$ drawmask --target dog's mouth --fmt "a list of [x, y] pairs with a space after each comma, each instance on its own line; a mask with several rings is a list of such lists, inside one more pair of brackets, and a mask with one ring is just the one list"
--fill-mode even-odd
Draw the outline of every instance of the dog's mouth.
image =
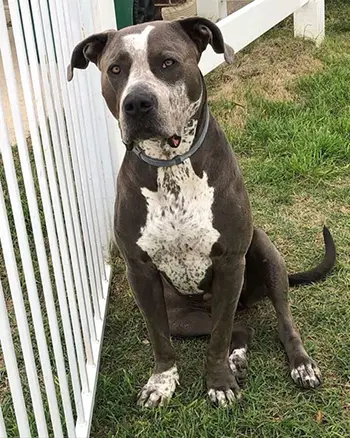
[[175, 135], [173, 135], [167, 139], [167, 144], [173, 148], [178, 148], [181, 142], [181, 136]]
[[[179, 147], [181, 143], [182, 139], [182, 137], [177, 135], [173, 135], [173, 136], [167, 138], [167, 139], [162, 138], [164, 139], [159, 138], [159, 141], [164, 144], [168, 144], [170, 147], [175, 149]], [[123, 140], [123, 142], [128, 150], [130, 151], [138, 144], [140, 140], [136, 141], [131, 141], [127, 142]], [[153, 141], [154, 140], [158, 139], [156, 137], [152, 137]], [[148, 141], [151, 138], [147, 138]]]
[[169, 131], [167, 132], [159, 126], [155, 125], [145, 125], [141, 126], [135, 125], [132, 130], [126, 129], [122, 130], [122, 134], [123, 142], [129, 151], [133, 149], [134, 147], [147, 141], [153, 142], [158, 144], [161, 148], [167, 145], [175, 149], [179, 147], [181, 143], [182, 138], [180, 135], [176, 134], [169, 136]]

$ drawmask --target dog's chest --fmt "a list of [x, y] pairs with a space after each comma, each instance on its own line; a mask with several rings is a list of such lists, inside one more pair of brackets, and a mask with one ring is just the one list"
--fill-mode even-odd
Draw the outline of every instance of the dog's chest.
[[158, 269], [166, 275], [179, 292], [186, 294], [203, 293], [198, 287], [211, 263], [210, 254], [212, 246], [218, 239], [220, 234], [213, 226], [213, 219], [212, 206], [214, 198], [214, 188], [208, 185], [208, 179], [205, 173], [200, 177], [196, 175], [189, 160], [185, 163], [167, 168], [159, 168], [157, 180], [158, 189], [155, 193], [145, 188], [141, 189], [147, 203], [147, 213], [146, 224], [141, 230], [141, 236], [137, 243], [143, 250], [147, 252]]

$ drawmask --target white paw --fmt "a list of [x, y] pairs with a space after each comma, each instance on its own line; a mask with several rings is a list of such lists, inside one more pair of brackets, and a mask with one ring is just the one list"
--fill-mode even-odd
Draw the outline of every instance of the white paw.
[[208, 391], [208, 395], [212, 403], [220, 407], [226, 407], [233, 404], [235, 401], [240, 399], [242, 395], [238, 392], [237, 391], [236, 395], [234, 391], [230, 389], [226, 390], [221, 390], [211, 389]]
[[240, 348], [238, 349], [234, 349], [230, 355], [229, 357], [229, 361], [230, 367], [233, 373], [237, 373], [237, 368], [239, 368], [245, 365], [246, 365], [247, 361], [246, 352], [247, 354], [247, 349], [245, 348]]
[[175, 364], [173, 367], [161, 373], [157, 374], [153, 374], [149, 379], [147, 383], [143, 388], [139, 394], [137, 405], [144, 407], [151, 407], [162, 406], [170, 400], [172, 396], [175, 391], [176, 387], [179, 383], [179, 375]]
[[315, 388], [319, 386], [322, 382], [321, 373], [319, 369], [316, 365], [311, 362], [306, 362], [305, 364], [301, 364], [296, 368], [292, 369], [291, 376], [294, 382], [299, 386], [303, 388]]
[[241, 382], [246, 377], [247, 365], [247, 348], [245, 347], [246, 348], [242, 348], [234, 349], [232, 352], [229, 357], [229, 364], [232, 372], [238, 381]]

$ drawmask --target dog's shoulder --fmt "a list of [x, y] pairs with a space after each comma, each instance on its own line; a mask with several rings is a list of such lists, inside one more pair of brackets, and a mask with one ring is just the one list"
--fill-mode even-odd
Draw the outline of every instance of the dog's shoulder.
[[141, 226], [146, 222], [147, 208], [144, 196], [142, 194], [141, 188], [143, 187], [153, 192], [157, 191], [157, 173], [155, 169], [150, 166], [145, 165], [131, 152], [127, 152], [117, 177], [114, 221], [114, 234], [124, 240], [128, 240], [136, 242], [140, 231]]

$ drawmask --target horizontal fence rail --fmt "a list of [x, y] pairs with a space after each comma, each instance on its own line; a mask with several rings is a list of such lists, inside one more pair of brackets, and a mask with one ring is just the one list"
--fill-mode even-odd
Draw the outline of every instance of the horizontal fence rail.
[[[5, 3], [0, 0], [0, 49], [1, 53], [0, 76], [0, 239], [0, 436], [85, 437], [89, 435], [107, 305], [110, 271], [107, 260], [112, 227], [112, 216], [116, 175], [119, 164], [117, 152], [119, 139], [116, 123], [108, 116], [101, 96], [98, 72], [92, 70], [78, 77], [71, 85], [66, 82], [66, 69], [74, 46], [87, 35], [116, 25], [109, 1], [9, 0]], [[6, 14], [9, 10], [11, 26]]]
[[[303, 37], [312, 39], [318, 44], [323, 41], [325, 29], [324, 30], [325, 23], [324, 0], [254, 0], [236, 12], [227, 16], [217, 23], [223, 34], [225, 42], [238, 52], [290, 15], [294, 14], [294, 32], [295, 36]], [[200, 64], [203, 74], [207, 74], [218, 66], [223, 62], [223, 56], [215, 53], [210, 46], [203, 54]], [[211, 19], [213, 7], [213, 4], [221, 4], [223, 0], [213, 0], [209, 2], [201, 0], [199, 11], [197, 7], [197, 13]]]

